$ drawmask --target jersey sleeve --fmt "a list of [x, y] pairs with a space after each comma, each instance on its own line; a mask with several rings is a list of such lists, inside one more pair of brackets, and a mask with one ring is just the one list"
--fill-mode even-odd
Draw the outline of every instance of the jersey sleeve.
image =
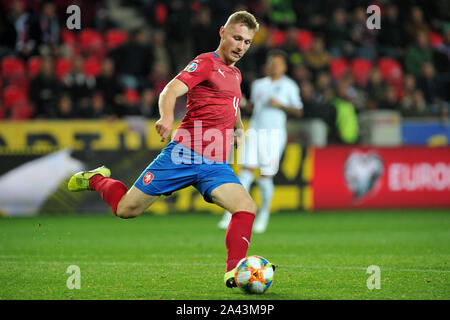
[[250, 90], [250, 101], [254, 104], [256, 103], [256, 99], [257, 93], [256, 94], [257, 88], [258, 80], [256, 80], [252, 82]]
[[189, 63], [175, 78], [181, 81], [187, 85], [190, 90], [198, 84], [208, 79], [212, 71], [212, 62], [210, 59], [198, 58]]
[[291, 94], [290, 98], [291, 104], [291, 106], [298, 109], [302, 109], [303, 108], [303, 104], [301, 99], [300, 90], [297, 84], [293, 83], [292, 84], [292, 89], [290, 90]]

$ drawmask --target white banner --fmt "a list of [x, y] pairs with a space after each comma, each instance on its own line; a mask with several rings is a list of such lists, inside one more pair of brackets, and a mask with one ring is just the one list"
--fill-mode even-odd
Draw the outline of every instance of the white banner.
[[41, 206], [51, 194], [55, 192], [59, 185], [63, 181], [73, 174], [84, 169], [83, 163], [71, 157], [69, 148], [42, 157], [24, 164], [8, 172], [0, 177], [0, 213], [10, 216], [31, 216], [37, 214]]

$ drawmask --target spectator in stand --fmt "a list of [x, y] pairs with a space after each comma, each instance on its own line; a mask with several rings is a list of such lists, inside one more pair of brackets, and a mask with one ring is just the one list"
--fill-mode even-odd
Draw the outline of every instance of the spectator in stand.
[[48, 57], [43, 57], [40, 72], [31, 80], [29, 90], [29, 95], [34, 104], [34, 108], [35, 112], [34, 116], [38, 118], [54, 117], [56, 114], [58, 99], [61, 89], [61, 85], [54, 72], [54, 63], [52, 58]]
[[268, 0], [268, 9], [269, 7], [268, 15], [271, 25], [272, 25], [278, 28], [285, 29], [296, 24], [297, 20], [296, 12], [293, 9], [291, 0]]
[[359, 136], [359, 125], [356, 110], [349, 97], [348, 96], [348, 88], [349, 84], [348, 81], [341, 81], [337, 84], [336, 97], [331, 101], [335, 109], [335, 119], [329, 135], [329, 141], [332, 143], [352, 144], [357, 143]]
[[105, 103], [105, 100], [101, 92], [95, 92], [92, 97], [91, 102], [91, 106], [89, 114], [88, 113], [88, 118], [97, 119], [101, 119], [111, 115], [110, 109], [108, 107]]
[[414, 91], [417, 87], [416, 86], [416, 79], [413, 75], [409, 74], [405, 74], [404, 78], [403, 91], [403, 96], [408, 95], [412, 97]]
[[305, 62], [311, 72], [314, 79], [316, 79], [318, 73], [324, 71], [329, 71], [329, 64], [332, 58], [330, 54], [326, 51], [325, 44], [323, 38], [319, 37], [315, 37], [312, 47], [305, 55]]
[[405, 99], [402, 101], [401, 108], [401, 112], [404, 117], [422, 117], [430, 115], [427, 111], [427, 107], [426, 102], [423, 96], [423, 94], [419, 89], [415, 89], [412, 94], [410, 99]]
[[335, 111], [334, 107], [330, 104], [321, 99], [316, 93], [314, 87], [311, 82], [305, 81], [300, 84], [300, 90], [303, 103], [303, 110], [304, 108], [303, 117], [305, 119], [311, 119], [315, 118], [322, 119], [328, 126], [330, 129], [333, 125], [333, 123], [335, 116]]
[[300, 64], [293, 67], [292, 76], [293, 78], [297, 83], [298, 84], [302, 83], [304, 81], [311, 81], [312, 79], [312, 75], [308, 68], [303, 64]]
[[379, 52], [380, 56], [388, 56], [394, 58], [398, 58], [402, 56], [403, 52], [403, 48], [405, 44], [404, 38], [405, 38], [403, 29], [399, 19], [398, 9], [397, 5], [393, 3], [389, 3], [386, 7], [385, 13], [382, 17], [381, 24], [382, 28], [378, 32]]
[[411, 9], [409, 18], [406, 23], [404, 29], [408, 38], [410, 43], [415, 42], [419, 33], [424, 33], [428, 35], [430, 28], [427, 22], [425, 21], [422, 9], [418, 6], [413, 6]]
[[429, 43], [428, 32], [424, 31], [418, 31], [416, 37], [416, 41], [415, 45], [412, 45], [407, 48], [405, 56], [405, 62], [406, 72], [410, 73], [416, 77], [420, 76], [422, 69], [422, 65], [426, 62], [433, 63], [433, 59], [432, 50]]
[[384, 99], [386, 89], [386, 85], [383, 81], [380, 70], [378, 68], [374, 68], [371, 72], [366, 90], [367, 90], [368, 100], [370, 101], [370, 105], [369, 109], [378, 109], [381, 105]]
[[165, 68], [167, 67], [167, 66], [159, 61], [156, 61], [154, 65], [153, 69], [148, 78], [147, 85], [147, 87], [151, 87], [154, 88], [155, 94], [158, 97], [164, 88], [170, 80], [169, 74], [169, 70]]
[[446, 59], [443, 60], [442, 66], [439, 66], [438, 70], [446, 72], [450, 72], [450, 22], [443, 25], [443, 42], [437, 47], [437, 51], [442, 54]]
[[141, 115], [147, 118], [158, 118], [159, 116], [158, 108], [156, 104], [157, 100], [153, 89], [151, 88], [145, 88], [142, 92], [141, 94], [139, 107]]
[[354, 76], [350, 73], [348, 73], [344, 75], [339, 79], [339, 83], [344, 83], [347, 91], [346, 94], [346, 99], [349, 100], [358, 111], [365, 108], [365, 97], [364, 93], [361, 89], [356, 86]]
[[52, 53], [56, 50], [60, 42], [60, 27], [57, 15], [56, 14], [56, 7], [53, 1], [45, 1], [42, 5], [41, 13], [37, 21], [37, 27], [39, 31], [38, 47], [40, 52], [45, 55]]
[[168, 50], [171, 62], [171, 70], [169, 70], [171, 74], [175, 74], [184, 68], [189, 59], [185, 58], [192, 56], [191, 25], [191, 13], [188, 2], [180, 0], [170, 0], [168, 6], [168, 13], [165, 28], [167, 39]]
[[439, 85], [436, 75], [435, 70], [432, 64], [426, 61], [422, 66], [422, 72], [421, 76], [417, 80], [417, 84], [419, 89], [423, 92], [424, 98], [426, 102], [432, 110], [436, 109], [437, 100], [440, 98]]
[[389, 85], [388, 85], [385, 90], [384, 98], [380, 104], [379, 105], [379, 109], [390, 110], [398, 110], [399, 108], [399, 104], [396, 87]]
[[165, 31], [158, 29], [152, 32], [152, 44], [154, 61], [155, 61], [164, 65], [165, 70], [170, 70], [170, 61], [168, 51], [166, 45]]
[[376, 36], [377, 30], [367, 28], [366, 23], [367, 17], [365, 8], [361, 7], [355, 7], [352, 18], [352, 24], [350, 34], [353, 44], [356, 46], [355, 51], [356, 56], [371, 60], [375, 59], [377, 55]]
[[331, 101], [334, 96], [334, 91], [332, 85], [332, 80], [330, 75], [329, 72], [320, 72], [316, 78], [315, 85], [316, 85], [317, 93], [317, 97], [321, 103], [329, 103], [329, 101]]
[[10, 4], [10, 9], [8, 18], [10, 23], [14, 26], [15, 38], [15, 49], [18, 54], [23, 57], [27, 58], [37, 53], [37, 49], [38, 29], [34, 27], [35, 21], [33, 15], [29, 12], [27, 10], [26, 6], [27, 4], [25, 0], [13, 0]]
[[9, 16], [7, 12], [0, 7], [0, 59], [4, 56], [16, 54], [14, 50], [16, 46], [17, 36], [14, 24], [12, 20]]
[[68, 73], [63, 80], [64, 88], [70, 95], [72, 99], [74, 109], [76, 114], [84, 118], [89, 116], [89, 110], [91, 102], [90, 98], [95, 87], [95, 78], [91, 77], [87, 77], [84, 72], [84, 60], [82, 56], [76, 56], [73, 61], [73, 66], [71, 72]]
[[217, 30], [213, 24], [211, 20], [211, 9], [207, 6], [201, 6], [198, 12], [195, 14], [192, 26], [193, 47], [194, 51], [194, 55], [196, 55], [210, 51], [211, 47], [215, 47], [217, 44]]
[[135, 89], [140, 89], [151, 70], [151, 64], [154, 60], [153, 52], [149, 40], [149, 33], [143, 28], [132, 33], [130, 41], [129, 41], [112, 51], [110, 55], [114, 60], [122, 86]]
[[433, 60], [435, 65], [435, 68], [438, 72], [437, 76], [439, 80], [442, 96], [445, 101], [447, 101], [447, 105], [450, 101], [450, 22], [443, 25], [443, 41], [434, 52]]
[[297, 43], [297, 39], [298, 29], [294, 27], [292, 27], [287, 30], [286, 35], [286, 40], [281, 47], [284, 52], [286, 52], [288, 60], [288, 64], [292, 65], [294, 66], [299, 64], [302, 63], [303, 59], [302, 54], [299, 47]]
[[76, 117], [75, 110], [74, 112], [72, 100], [69, 94], [68, 93], [64, 93], [59, 97], [58, 102], [56, 113], [53, 117], [60, 119], [72, 119]]
[[401, 110], [405, 109], [409, 109], [413, 103], [413, 98], [415, 90], [417, 89], [416, 84], [416, 80], [414, 76], [410, 74], [405, 74], [404, 78], [403, 93], [400, 103]]
[[327, 24], [326, 28], [327, 42], [330, 53], [335, 57], [342, 56], [348, 45], [349, 41], [350, 30], [347, 25], [347, 20], [346, 13], [343, 8], [339, 7], [333, 11], [331, 21]]
[[119, 105], [123, 99], [123, 89], [120, 84], [118, 77], [115, 71], [115, 67], [114, 60], [110, 58], [105, 58], [102, 62], [101, 70], [100, 74], [96, 77], [95, 86], [95, 91], [99, 92], [102, 96], [106, 105], [110, 110], [114, 114], [118, 114], [119, 110]]

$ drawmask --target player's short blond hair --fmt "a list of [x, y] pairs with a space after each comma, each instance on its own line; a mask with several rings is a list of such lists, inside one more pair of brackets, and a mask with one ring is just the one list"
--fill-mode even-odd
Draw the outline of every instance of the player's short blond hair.
[[230, 15], [225, 25], [226, 26], [241, 23], [245, 25], [251, 30], [252, 30], [256, 33], [259, 29], [259, 24], [253, 14], [250, 13], [246, 11], [238, 11]]

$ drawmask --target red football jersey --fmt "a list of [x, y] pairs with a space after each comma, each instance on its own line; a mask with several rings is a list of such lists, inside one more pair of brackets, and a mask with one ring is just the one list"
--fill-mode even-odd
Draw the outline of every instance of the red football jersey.
[[198, 56], [182, 71], [175, 77], [187, 85], [189, 89], [187, 96], [187, 111], [174, 136], [173, 140], [206, 157], [218, 161], [226, 161], [233, 140], [234, 126], [237, 118], [241, 91], [240, 85], [242, 80], [241, 74], [238, 68], [226, 65], [215, 52], [209, 52]]

